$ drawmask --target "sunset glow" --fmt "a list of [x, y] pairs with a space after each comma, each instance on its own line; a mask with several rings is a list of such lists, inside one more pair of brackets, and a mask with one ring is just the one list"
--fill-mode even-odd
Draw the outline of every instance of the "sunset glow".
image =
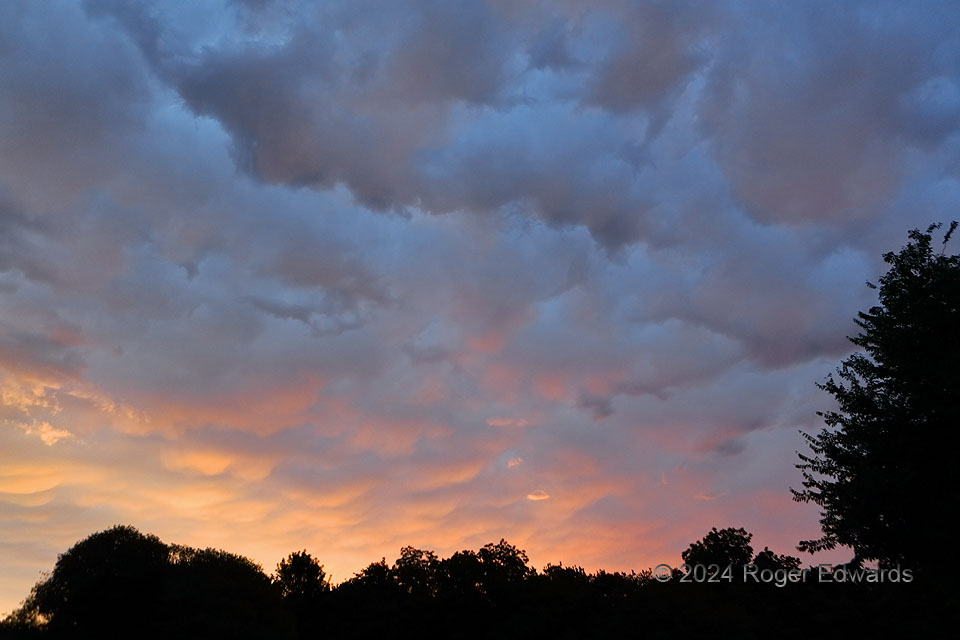
[[[443, 555], [506, 538], [539, 567], [551, 562], [629, 572], [671, 560], [712, 527], [745, 527], [759, 544], [786, 554], [819, 532], [817, 508], [791, 501], [802, 432], [818, 431], [833, 400], [816, 386], [850, 350], [856, 312], [874, 305], [882, 253], [901, 247], [907, 229], [954, 217], [960, 191], [960, 15], [933, 3], [911, 12], [854, 3], [685, 3], [579, 2], [297, 3], [236, 1], [201, 3], [3, 2], [0, 8], [0, 613], [10, 613], [71, 543], [116, 524], [129, 524], [171, 542], [243, 553], [270, 571], [289, 552], [305, 548], [322, 562], [335, 583], [408, 544]], [[840, 549], [823, 561], [850, 559]]]

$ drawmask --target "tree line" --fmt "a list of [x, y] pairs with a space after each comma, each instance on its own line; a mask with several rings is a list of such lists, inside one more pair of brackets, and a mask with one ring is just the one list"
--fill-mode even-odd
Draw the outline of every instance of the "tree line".
[[[269, 576], [256, 562], [226, 551], [167, 544], [130, 526], [116, 526], [85, 538], [60, 556], [52, 572], [36, 584], [20, 608], [0, 623], [0, 638], [148, 638], [259, 639], [426, 637], [430, 638], [607, 638], [627, 634], [631, 637], [738, 638], [760, 637], [807, 638], [816, 625], [824, 626], [826, 634], [904, 631], [914, 633], [944, 613], [922, 584], [762, 580], [746, 576], [801, 571], [799, 558], [764, 549], [754, 554], [751, 534], [741, 528], [713, 529], [683, 552], [672, 573], [585, 571], [582, 567], [549, 564], [539, 571], [532, 567], [525, 552], [504, 540], [442, 558], [431, 551], [404, 546], [394, 562], [375, 561], [341, 584], [332, 585], [319, 560], [305, 550], [289, 553]], [[689, 567], [729, 569], [730, 580], [719, 574], [694, 576]]]

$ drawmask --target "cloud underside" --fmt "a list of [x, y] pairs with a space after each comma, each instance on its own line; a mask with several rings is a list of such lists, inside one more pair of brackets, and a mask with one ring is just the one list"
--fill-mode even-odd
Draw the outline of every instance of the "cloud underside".
[[711, 526], [745, 526], [781, 552], [816, 532], [816, 514], [788, 500], [799, 430], [813, 429], [829, 401], [814, 386], [849, 351], [855, 313], [876, 301], [862, 283], [883, 273], [880, 255], [904, 244], [906, 230], [950, 217], [960, 192], [960, 82], [957, 8], [846, 3], [778, 7], [755, 4], [450, 2], [410, 4], [254, 2], [141, 5], [93, 0], [40, 6], [10, 3], [0, 9], [0, 545], [0, 611], [9, 611], [71, 542], [122, 521], [184, 544], [227, 547], [270, 565], [291, 550], [308, 546], [339, 579], [408, 543], [447, 553], [507, 537], [541, 563], [558, 560], [590, 567], [638, 569], [674, 556]]

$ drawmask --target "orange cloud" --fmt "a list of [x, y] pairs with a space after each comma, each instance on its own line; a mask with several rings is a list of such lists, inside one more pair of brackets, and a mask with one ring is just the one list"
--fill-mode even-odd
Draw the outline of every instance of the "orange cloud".
[[514, 418], [499, 417], [495, 418], [489, 418], [487, 421], [487, 425], [495, 427], [507, 427], [520, 428], [529, 426], [531, 422], [526, 419], [520, 418]]

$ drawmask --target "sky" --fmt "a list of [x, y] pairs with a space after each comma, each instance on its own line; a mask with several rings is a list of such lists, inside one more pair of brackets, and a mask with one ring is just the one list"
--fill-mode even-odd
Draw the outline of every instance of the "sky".
[[[527, 551], [534, 566], [560, 561], [594, 570], [640, 570], [669, 561], [713, 527], [743, 526], [754, 534], [754, 547], [795, 554], [798, 540], [819, 537], [818, 508], [790, 500], [803, 479], [794, 465], [833, 399], [817, 387], [852, 349], [856, 313], [875, 304], [883, 253], [905, 245], [907, 230], [956, 218], [960, 189], [960, 6], [945, 2], [596, 2], [509, 0], [302, 3], [274, 0], [147, 4], [100, 1], [0, 2], [0, 612], [12, 611], [63, 550], [95, 531], [127, 523], [169, 542], [241, 552], [271, 571], [287, 553], [305, 548], [322, 562], [335, 583], [408, 544], [444, 555], [504, 539]], [[842, 550], [803, 562], [851, 557]]]

